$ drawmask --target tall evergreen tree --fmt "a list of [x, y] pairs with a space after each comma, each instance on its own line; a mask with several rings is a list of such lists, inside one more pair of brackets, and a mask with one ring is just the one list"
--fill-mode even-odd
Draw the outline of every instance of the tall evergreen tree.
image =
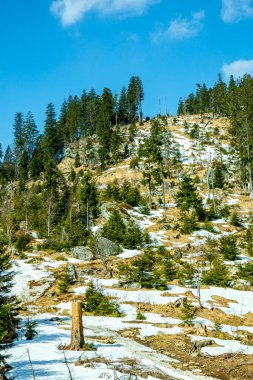
[[39, 132], [35, 123], [33, 114], [29, 111], [24, 122], [23, 134], [24, 138], [24, 147], [27, 153], [29, 160], [31, 159], [34, 152], [38, 144]]
[[24, 124], [24, 122], [23, 113], [17, 113], [15, 114], [13, 130], [14, 130], [14, 147], [15, 167], [15, 175], [17, 179], [19, 175], [19, 168], [20, 160], [25, 148]]
[[119, 123], [125, 125], [128, 123], [129, 123], [129, 113], [128, 102], [127, 91], [125, 87], [123, 87], [120, 95], [118, 107], [118, 115]]
[[142, 121], [142, 102], [144, 98], [144, 94], [143, 85], [140, 77], [138, 76], [132, 76], [130, 79], [128, 87], [128, 93], [127, 93], [130, 112], [130, 117], [132, 122], [134, 121], [138, 113], [138, 119], [140, 124]]

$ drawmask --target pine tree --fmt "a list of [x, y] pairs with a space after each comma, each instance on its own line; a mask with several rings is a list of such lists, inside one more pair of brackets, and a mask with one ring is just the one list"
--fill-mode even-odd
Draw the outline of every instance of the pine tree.
[[86, 172], [83, 177], [81, 181], [80, 197], [82, 205], [81, 209], [86, 220], [86, 224], [88, 229], [90, 226], [90, 218], [96, 218], [98, 215], [98, 192], [97, 187], [95, 182], [92, 178], [92, 174], [90, 172]]
[[125, 233], [126, 231], [126, 227], [124, 222], [119, 211], [115, 209], [111, 214], [107, 222], [104, 224], [103, 229], [103, 236], [116, 243], [121, 244], [124, 240]]
[[8, 182], [14, 179], [15, 172], [15, 168], [14, 159], [13, 153], [9, 145], [7, 147], [3, 160], [2, 168], [3, 174], [3, 178]]
[[184, 175], [183, 176], [180, 185], [179, 190], [176, 195], [176, 199], [179, 206], [182, 211], [187, 211], [189, 214], [189, 210], [194, 209], [197, 213], [201, 221], [204, 217], [204, 213], [201, 199], [198, 194], [197, 191], [196, 187], [194, 186], [193, 181], [190, 176]]
[[66, 267], [64, 271], [61, 275], [59, 279], [58, 285], [58, 289], [57, 291], [59, 295], [63, 294], [67, 292], [68, 292], [70, 286], [73, 282], [73, 278], [71, 276], [69, 272], [68, 267]]
[[21, 113], [16, 113], [14, 121], [14, 127], [13, 125], [14, 135], [14, 147], [15, 167], [15, 175], [17, 179], [19, 176], [19, 167], [21, 158], [25, 148], [24, 124], [23, 114]]
[[123, 87], [120, 96], [118, 106], [118, 119], [120, 124], [125, 125], [129, 123], [129, 111], [128, 102], [127, 91], [125, 87]]
[[229, 278], [229, 275], [227, 267], [218, 256], [212, 263], [212, 265], [210, 269], [204, 272], [203, 271], [202, 282], [203, 284], [208, 285], [220, 286], [222, 287], [227, 286]]
[[132, 76], [129, 82], [127, 94], [129, 106], [130, 114], [130, 118], [131, 122], [134, 122], [136, 118], [137, 114], [138, 114], [139, 123], [143, 122], [142, 121], [142, 102], [144, 98], [144, 94], [143, 85], [140, 77], [138, 76]]
[[225, 176], [224, 173], [226, 170], [226, 166], [221, 162], [214, 162], [213, 179], [213, 185], [215, 188], [219, 188], [222, 189], [224, 185], [225, 180]]
[[178, 116], [186, 114], [185, 113], [185, 106], [184, 102], [182, 98], [180, 98], [179, 101], [178, 105], [177, 114]]
[[113, 131], [112, 127], [115, 120], [114, 109], [114, 105], [113, 96], [111, 92], [107, 87], [103, 91], [101, 98], [101, 104], [99, 110], [99, 117], [97, 129], [97, 133], [99, 141], [100, 146], [99, 147], [99, 154], [102, 166], [103, 167], [105, 166], [110, 156], [111, 150], [111, 142]]
[[46, 114], [45, 128], [44, 135], [44, 148], [45, 156], [44, 154], [45, 160], [46, 162], [51, 160], [55, 163], [57, 163], [61, 154], [62, 146], [60, 138], [57, 130], [56, 115], [54, 106], [51, 102], [47, 105]]
[[238, 259], [239, 251], [237, 245], [236, 238], [233, 236], [225, 236], [220, 239], [219, 250], [220, 254], [223, 255], [225, 260], [229, 260], [233, 261]]
[[29, 111], [24, 122], [23, 132], [24, 136], [24, 148], [26, 151], [29, 159], [30, 161], [36, 148], [38, 143], [39, 133], [36, 125], [34, 119], [33, 114]]
[[9, 255], [4, 251], [2, 245], [0, 248], [0, 284], [1, 288], [0, 297], [0, 343], [1, 341], [0, 350], [0, 376], [4, 374], [6, 365], [5, 360], [5, 356], [1, 354], [1, 350], [4, 350], [6, 346], [12, 342], [16, 336], [16, 332], [18, 321], [17, 317], [18, 315], [18, 310], [16, 301], [14, 296], [10, 295], [10, 291], [12, 286], [13, 273], [11, 271], [11, 263]]

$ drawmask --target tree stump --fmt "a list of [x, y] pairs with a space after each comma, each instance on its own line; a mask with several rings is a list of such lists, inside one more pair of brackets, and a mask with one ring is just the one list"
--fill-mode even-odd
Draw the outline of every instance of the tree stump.
[[73, 350], [79, 350], [83, 348], [84, 342], [83, 326], [82, 319], [82, 305], [81, 301], [74, 301], [76, 302], [72, 302], [72, 328], [71, 341], [71, 345], [70, 349]]

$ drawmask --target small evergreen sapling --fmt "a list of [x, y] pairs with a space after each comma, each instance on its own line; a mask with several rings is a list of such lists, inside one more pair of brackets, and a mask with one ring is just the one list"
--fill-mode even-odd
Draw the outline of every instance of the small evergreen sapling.
[[238, 259], [239, 251], [237, 245], [236, 238], [233, 236], [224, 236], [220, 239], [219, 250], [220, 254], [222, 254], [225, 260], [229, 260], [233, 261]]
[[183, 303], [181, 309], [181, 318], [183, 321], [183, 323], [189, 326], [191, 326], [194, 324], [194, 320], [196, 317], [196, 308], [193, 306], [191, 304], [188, 300], [187, 298], [183, 300]]
[[31, 321], [29, 318], [25, 324], [26, 331], [25, 332], [25, 336], [27, 340], [31, 340], [38, 334], [36, 330], [36, 328], [38, 324], [35, 320]]
[[73, 282], [73, 280], [72, 276], [69, 272], [69, 270], [67, 266], [64, 271], [61, 275], [59, 279], [57, 293], [60, 295], [68, 292], [70, 286]]
[[105, 295], [103, 290], [102, 287], [101, 287], [97, 285], [93, 282], [91, 282], [85, 294], [84, 310], [91, 313], [95, 315], [120, 317], [122, 315], [119, 310], [119, 305], [113, 301], [107, 296]]
[[225, 287], [228, 285], [229, 277], [229, 273], [227, 267], [219, 257], [217, 257], [213, 262], [211, 268], [203, 273], [202, 278], [202, 283], [206, 285], [211, 285]]

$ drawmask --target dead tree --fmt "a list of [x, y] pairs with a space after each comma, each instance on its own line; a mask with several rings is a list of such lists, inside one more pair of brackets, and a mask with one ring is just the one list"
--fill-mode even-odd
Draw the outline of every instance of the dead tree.
[[82, 303], [79, 301], [74, 301], [76, 302], [72, 302], [72, 328], [71, 341], [71, 345], [70, 349], [73, 350], [78, 350], [83, 348], [84, 344], [83, 324], [82, 321]]

